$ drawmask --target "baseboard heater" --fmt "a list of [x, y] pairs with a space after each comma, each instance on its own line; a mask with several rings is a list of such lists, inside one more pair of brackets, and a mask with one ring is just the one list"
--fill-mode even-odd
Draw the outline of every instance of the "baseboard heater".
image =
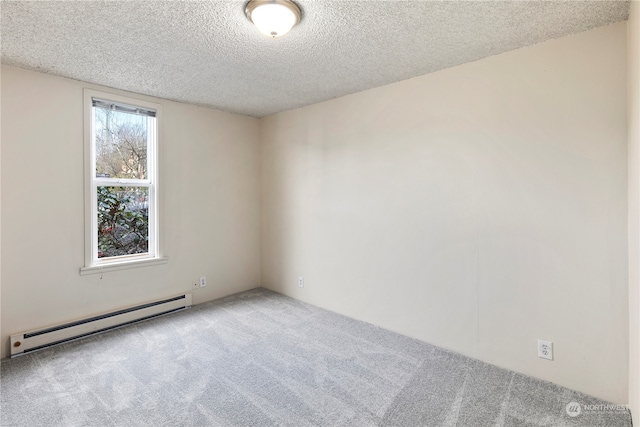
[[10, 340], [12, 358], [63, 343], [119, 328], [134, 323], [190, 308], [192, 304], [192, 296], [189, 292], [172, 298], [156, 301], [103, 314], [93, 317], [38, 330], [11, 335]]

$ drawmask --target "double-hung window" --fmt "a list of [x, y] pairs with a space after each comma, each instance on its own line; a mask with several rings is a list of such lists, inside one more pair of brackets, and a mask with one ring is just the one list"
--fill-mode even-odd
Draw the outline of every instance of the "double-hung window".
[[85, 187], [86, 206], [85, 267], [80, 270], [82, 274], [165, 262], [161, 255], [159, 242], [158, 187], [158, 130], [159, 106], [147, 102], [86, 90], [85, 95], [85, 143], [87, 152], [85, 158]]

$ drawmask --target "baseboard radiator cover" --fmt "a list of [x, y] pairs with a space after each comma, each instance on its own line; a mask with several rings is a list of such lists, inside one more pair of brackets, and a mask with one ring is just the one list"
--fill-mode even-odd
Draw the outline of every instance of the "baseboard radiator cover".
[[187, 309], [192, 306], [192, 297], [191, 293], [187, 293], [173, 297], [126, 308], [84, 319], [37, 330], [16, 334], [10, 336], [10, 353], [12, 358], [27, 354], [50, 347], [122, 327], [127, 325]]

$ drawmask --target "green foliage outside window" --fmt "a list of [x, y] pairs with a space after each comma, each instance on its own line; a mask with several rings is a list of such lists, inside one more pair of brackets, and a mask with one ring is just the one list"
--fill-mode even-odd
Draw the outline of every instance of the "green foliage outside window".
[[98, 186], [97, 191], [98, 235], [98, 258], [144, 253], [148, 252], [149, 223], [148, 218], [147, 189], [139, 187], [110, 187]]

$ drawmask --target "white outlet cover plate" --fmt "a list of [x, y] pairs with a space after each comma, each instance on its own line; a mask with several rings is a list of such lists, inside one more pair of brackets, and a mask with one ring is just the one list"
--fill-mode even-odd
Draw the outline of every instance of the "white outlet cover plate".
[[206, 287], [206, 278], [207, 277], [204, 276], [200, 277], [199, 282], [201, 288], [204, 287]]
[[298, 286], [301, 288], [305, 287], [304, 286], [304, 279], [301, 275], [298, 279]]
[[550, 360], [553, 360], [553, 343], [549, 341], [541, 340], [539, 338], [538, 343], [538, 355], [541, 359], [542, 358]]

